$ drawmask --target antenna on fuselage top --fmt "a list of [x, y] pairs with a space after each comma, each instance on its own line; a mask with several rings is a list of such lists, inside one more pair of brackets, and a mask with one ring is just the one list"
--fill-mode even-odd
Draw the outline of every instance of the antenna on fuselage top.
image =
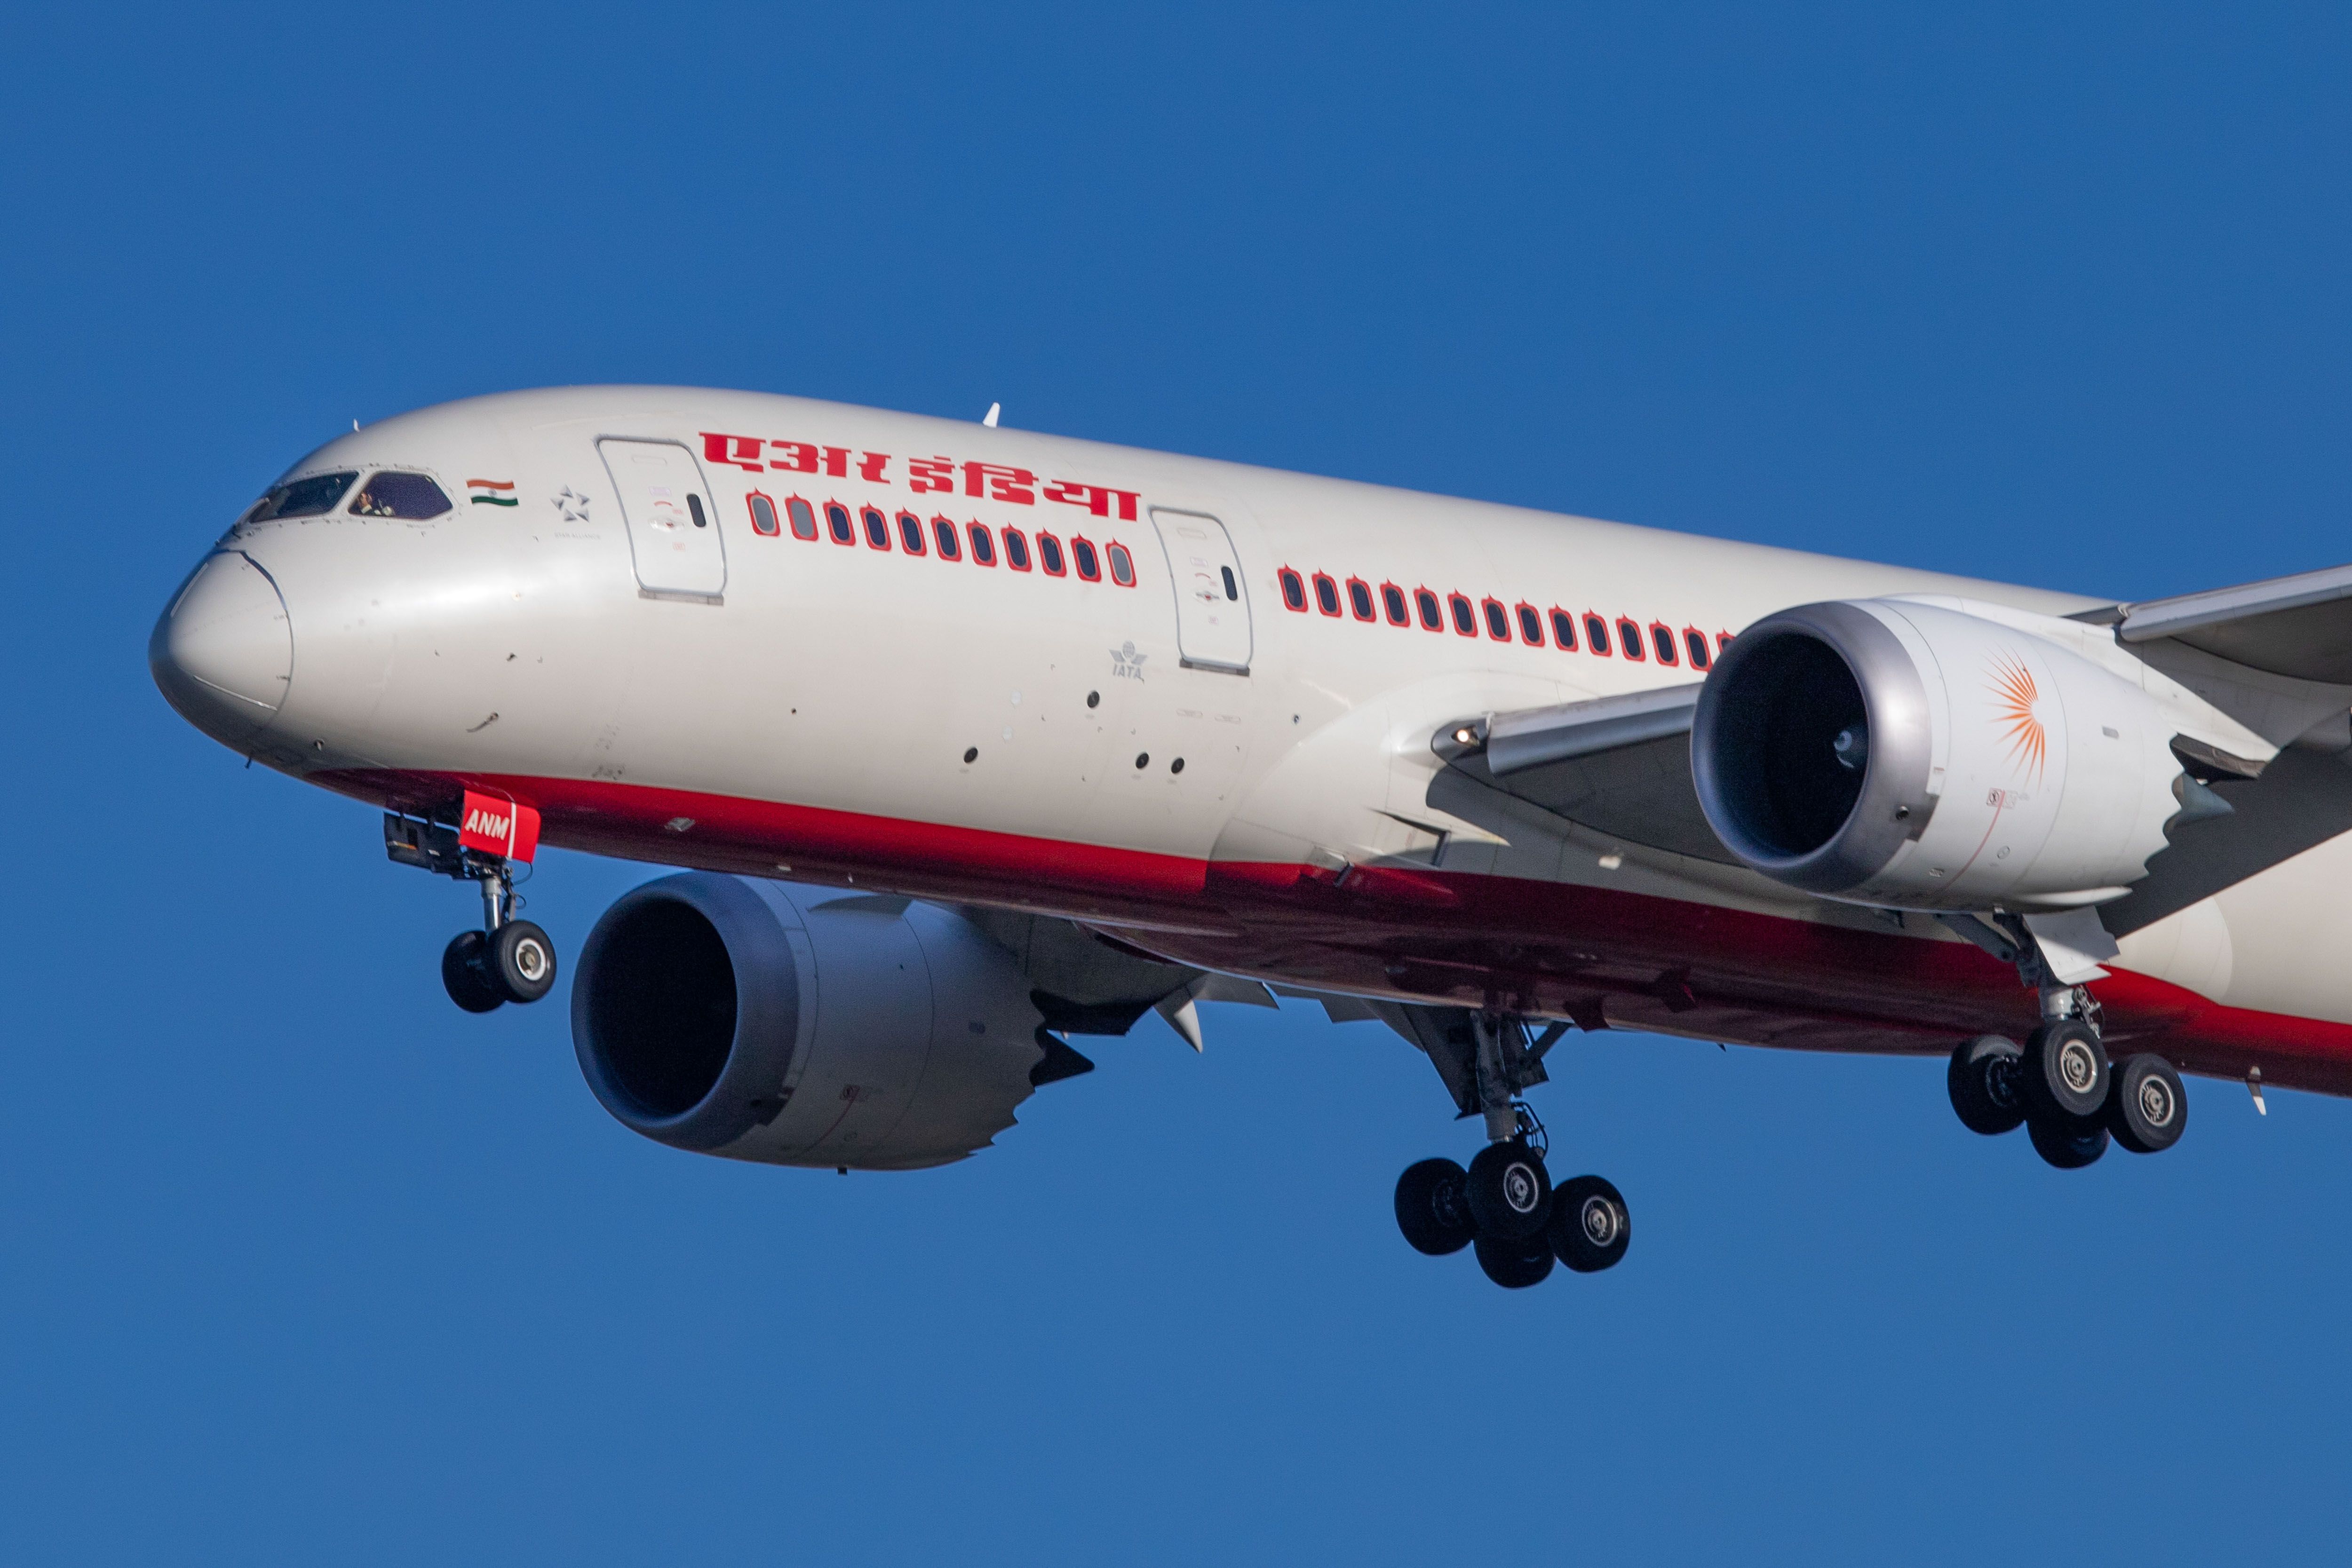
[[997, 428], [1001, 409], [1001, 402], [992, 402], [982, 422], [985, 428]]

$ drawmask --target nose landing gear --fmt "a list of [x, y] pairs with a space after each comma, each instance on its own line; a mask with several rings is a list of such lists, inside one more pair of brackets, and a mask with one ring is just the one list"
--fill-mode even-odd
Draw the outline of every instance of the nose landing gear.
[[452, 1001], [467, 1013], [487, 1013], [508, 1002], [526, 1004], [543, 998], [553, 986], [558, 970], [554, 944], [541, 926], [515, 916], [525, 902], [515, 893], [512, 864], [506, 857], [460, 846], [457, 832], [438, 823], [420, 822], [388, 813], [384, 819], [387, 854], [394, 861], [479, 883], [483, 904], [483, 929], [461, 931], [445, 947], [441, 962], [442, 980]]

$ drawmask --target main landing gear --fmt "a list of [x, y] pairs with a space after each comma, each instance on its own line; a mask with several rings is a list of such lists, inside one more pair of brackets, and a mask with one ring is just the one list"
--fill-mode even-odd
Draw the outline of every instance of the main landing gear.
[[388, 813], [384, 820], [387, 853], [394, 861], [480, 883], [484, 927], [459, 932], [445, 947], [441, 962], [441, 977], [451, 1000], [467, 1013], [487, 1013], [509, 1002], [526, 1004], [543, 998], [553, 986], [558, 968], [554, 944], [540, 925], [515, 916], [525, 902], [515, 892], [511, 863], [504, 857], [459, 847], [456, 831], [439, 824], [416, 821]]
[[2025, 1124], [2033, 1148], [2049, 1165], [2063, 1169], [2082, 1168], [2100, 1159], [2112, 1141], [2138, 1155], [2161, 1152], [2178, 1142], [2185, 1130], [2188, 1105], [2179, 1075], [2168, 1061], [2155, 1053], [2140, 1053], [2111, 1065], [2102, 1041], [2097, 1005], [2082, 988], [2051, 988], [2042, 992], [2043, 1020], [2021, 1046], [2000, 1036], [1986, 1035], [1961, 1043], [1951, 1055], [1947, 1085], [1954, 1109], [1963, 1124], [1980, 1134], [1998, 1135]]
[[1630, 1219], [1623, 1197], [1611, 1183], [1596, 1176], [1580, 1176], [1555, 1188], [1547, 1167], [1548, 1141], [1542, 1124], [1516, 1092], [1543, 1079], [1540, 1059], [1564, 1025], [1531, 1044], [1516, 1018], [1425, 1009], [1408, 1021], [1456, 1095], [1465, 1115], [1484, 1113], [1489, 1142], [1466, 1167], [1445, 1157], [1420, 1161], [1402, 1172], [1395, 1190], [1395, 1217], [1408, 1244], [1426, 1255], [1448, 1255], [1470, 1247], [1486, 1277], [1508, 1290], [1541, 1283], [1558, 1263], [1581, 1274], [1604, 1270], [1622, 1260], [1630, 1239]]

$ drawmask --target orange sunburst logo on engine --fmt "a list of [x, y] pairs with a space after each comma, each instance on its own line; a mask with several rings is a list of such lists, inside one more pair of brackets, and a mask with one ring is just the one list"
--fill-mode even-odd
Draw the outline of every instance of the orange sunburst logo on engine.
[[2013, 658], [2002, 658], [1994, 664], [1990, 689], [1994, 700], [1996, 719], [2010, 745], [2010, 758], [2022, 768], [2030, 768], [2038, 785], [2046, 758], [2047, 740], [2045, 729], [2034, 710], [2039, 696], [2038, 688], [2030, 672]]

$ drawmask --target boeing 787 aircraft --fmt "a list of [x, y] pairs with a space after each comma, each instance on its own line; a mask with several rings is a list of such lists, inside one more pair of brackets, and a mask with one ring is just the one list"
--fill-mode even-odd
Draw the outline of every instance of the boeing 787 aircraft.
[[1948, 1055], [1951, 1107], [1978, 1134], [2018, 1130], [2055, 1166], [2171, 1147], [2186, 1127], [2184, 1073], [2352, 1092], [2352, 566], [2152, 602], [2122, 602], [781, 395], [596, 386], [496, 395], [430, 408], [340, 435], [297, 463], [230, 527], [163, 611], [149, 652], [158, 686], [187, 720], [241, 756], [379, 808], [393, 860], [479, 885], [482, 918], [447, 944], [441, 977], [457, 1007], [478, 1014], [549, 995], [559, 956], [517, 906], [512, 873], [543, 844], [692, 869], [643, 884], [605, 911], [575, 959], [571, 1026], [588, 1085], [624, 1125], [670, 1145], [745, 1160], [846, 1170], [934, 1166], [986, 1147], [1035, 1089], [1091, 1068], [1071, 1038], [1122, 1033], [1153, 1011], [1198, 1048], [1198, 1002], [1318, 998], [1333, 1019], [1383, 1021], [1436, 1070], [1432, 1109], [1478, 1122], [1476, 1156], [1411, 1165], [1394, 1192], [1405, 1240], [1431, 1255], [1468, 1248], [1502, 1286], [1615, 1265], [1631, 1239], [1627, 1200], [1598, 1175], [1553, 1182], [1543, 1126], [1522, 1098], [1566, 1031], [1622, 1029], [1804, 1050]]

